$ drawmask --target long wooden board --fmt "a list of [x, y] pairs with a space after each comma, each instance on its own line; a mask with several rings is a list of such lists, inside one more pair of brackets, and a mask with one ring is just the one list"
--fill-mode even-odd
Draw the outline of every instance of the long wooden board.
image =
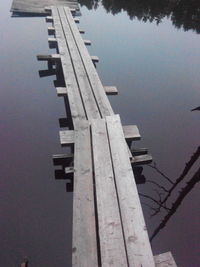
[[102, 266], [114, 266], [123, 267], [128, 266], [127, 264], [126, 249], [125, 251], [123, 232], [122, 228], [115, 184], [114, 177], [113, 169], [111, 159], [105, 120], [101, 119], [102, 120], [93, 120], [91, 128], [92, 128], [92, 142], [93, 146], [94, 168], [95, 183], [97, 203], [98, 228], [100, 244], [101, 254], [101, 262]]
[[66, 44], [65, 38], [60, 20], [60, 16], [59, 15], [58, 10], [56, 7], [52, 7], [53, 24], [55, 29], [57, 41], [59, 46], [59, 50], [65, 81], [68, 94], [70, 108], [73, 122], [76, 129], [79, 127], [79, 121], [87, 119], [86, 113], [84, 109], [79, 89], [73, 68], [73, 66], [71, 63], [71, 59], [70, 54], [68, 48]]
[[75, 131], [75, 148], [74, 171], [74, 180], [73, 213], [73, 242], [72, 257], [73, 267], [97, 267], [98, 265], [96, 231], [95, 221], [94, 200], [94, 196], [93, 177], [91, 148], [90, 131], [88, 122], [82, 122], [80, 126], [78, 131]]
[[68, 48], [70, 54], [71, 62], [79, 89], [80, 94], [83, 101], [87, 117], [89, 120], [93, 119], [100, 118], [100, 114], [98, 109], [98, 105], [95, 100], [94, 96], [92, 92], [91, 86], [89, 82], [88, 77], [83, 64], [82, 65], [82, 60], [78, 49], [74, 39], [73, 34], [70, 27], [65, 13], [63, 7], [58, 7], [58, 10], [62, 26], [64, 33], [66, 44]]
[[115, 177], [116, 188], [118, 196], [119, 203], [122, 221], [124, 231], [125, 241], [128, 257], [129, 266], [142, 266], [155, 267], [155, 265], [146, 227], [140, 202], [135, 181], [132, 169], [130, 162], [126, 144], [121, 123], [119, 115], [114, 116], [106, 117], [107, 127], [110, 145], [111, 154], [113, 166]]

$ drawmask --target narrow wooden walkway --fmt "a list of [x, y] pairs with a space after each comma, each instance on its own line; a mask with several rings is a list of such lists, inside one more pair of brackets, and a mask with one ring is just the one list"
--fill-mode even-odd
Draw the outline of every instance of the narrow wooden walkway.
[[[63, 96], [69, 105], [74, 129], [60, 132], [61, 145], [74, 146], [69, 158], [73, 158], [73, 164], [65, 168], [65, 172], [73, 175], [73, 237], [72, 256], [73, 266], [89, 267], [102, 266], [127, 266], [131, 267], [176, 266], [170, 253], [154, 258], [152, 252], [145, 223], [139, 198], [132, 168], [133, 165], [151, 162], [151, 157], [146, 154], [146, 150], [138, 150], [131, 154], [131, 141], [141, 139], [137, 126], [122, 126], [119, 115], [115, 115], [105, 92], [116, 93], [116, 88], [103, 86], [98, 75], [93, 62], [98, 58], [90, 56], [85, 46], [90, 41], [84, 41], [81, 36], [71, 12], [69, 8], [63, 7], [52, 7], [46, 10], [51, 13], [46, 20], [54, 24], [47, 31], [55, 37], [49, 39], [49, 44], [57, 44], [58, 55], [38, 56], [38, 60], [46, 60], [57, 66], [61, 65], [65, 83], [65, 87], [57, 87], [58, 96]], [[68, 156], [63, 156], [64, 160]]]

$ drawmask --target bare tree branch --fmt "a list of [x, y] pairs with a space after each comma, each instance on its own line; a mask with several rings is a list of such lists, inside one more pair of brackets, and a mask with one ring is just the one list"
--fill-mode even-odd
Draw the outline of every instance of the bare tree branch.
[[197, 171], [183, 189], [182, 189], [180, 194], [174, 203], [173, 203], [171, 208], [167, 215], [165, 216], [163, 220], [158, 226], [153, 233], [150, 239], [152, 241], [154, 237], [158, 234], [161, 229], [165, 227], [165, 226], [168, 221], [176, 211], [181, 204], [183, 200], [186, 196], [200, 180], [200, 167]]

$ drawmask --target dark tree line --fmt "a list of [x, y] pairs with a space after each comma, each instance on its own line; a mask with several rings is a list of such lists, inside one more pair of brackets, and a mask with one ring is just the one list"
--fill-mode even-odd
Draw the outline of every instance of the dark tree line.
[[111, 12], [114, 15], [122, 11], [126, 11], [130, 18], [131, 19], [137, 18], [139, 20], [146, 22], [148, 21], [151, 22], [155, 21], [158, 25], [162, 20], [163, 18], [168, 17], [170, 18], [174, 26], [178, 28], [181, 28], [186, 31], [189, 30], [193, 30], [200, 34], [200, 0], [101, 0], [79, 0], [80, 5], [84, 5], [89, 9], [93, 9], [97, 8], [100, 3], [103, 5], [107, 12]]

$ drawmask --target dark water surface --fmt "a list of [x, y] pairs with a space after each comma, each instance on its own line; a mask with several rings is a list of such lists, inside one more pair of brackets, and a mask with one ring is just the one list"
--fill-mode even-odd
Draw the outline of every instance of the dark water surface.
[[[0, 179], [1, 215], [0, 232], [1, 239], [0, 266], [17, 267], [24, 256], [30, 257], [30, 267], [57, 267], [71, 266], [71, 193], [66, 193], [65, 182], [55, 180], [51, 155], [65, 151], [60, 148], [58, 134], [59, 128], [58, 119], [65, 115], [63, 100], [57, 97], [52, 81], [54, 77], [39, 79], [38, 70], [45, 68], [45, 64], [36, 61], [36, 54], [50, 54], [47, 43], [47, 26], [43, 18], [11, 18], [9, 11], [11, 1], [5, 1], [1, 4], [0, 31], [1, 64], [0, 76], [1, 80], [0, 101], [0, 140], [1, 156]], [[81, 28], [87, 31], [84, 39], [90, 39], [93, 44], [89, 51], [100, 58], [97, 68], [104, 85], [117, 85], [120, 96], [111, 96], [110, 100], [116, 113], [119, 113], [124, 124], [137, 124], [143, 138], [136, 146], [141, 147], [148, 147], [158, 168], [174, 181], [179, 177], [185, 166], [199, 145], [199, 111], [189, 111], [200, 105], [200, 62], [198, 24], [186, 21], [183, 16], [173, 16], [174, 22], [165, 16], [171, 14], [169, 9], [164, 8], [165, 12], [156, 13], [152, 23], [137, 19], [145, 17], [141, 10], [133, 7], [135, 17], [132, 21], [124, 10], [114, 16], [100, 5], [95, 11], [82, 6]], [[179, 267], [200, 267], [200, 231], [199, 184], [196, 184], [164, 228], [155, 238], [152, 243], [154, 255], [171, 250]], [[144, 173], [146, 178], [169, 188], [171, 184], [151, 167], [144, 167]], [[144, 205], [144, 211], [150, 235], [165, 215], [163, 211], [150, 220], [149, 215], [150, 209]], [[200, 165], [197, 160], [185, 179], [171, 197], [168, 206], [176, 200], [180, 191], [192, 177]], [[138, 186], [140, 192], [158, 199], [155, 189], [162, 193], [161, 189], [149, 182]], [[187, 31], [173, 27], [172, 22], [187, 29], [192, 29]], [[142, 198], [142, 202], [152, 206], [152, 202]], [[161, 23], [157, 26], [158, 17], [163, 17]], [[93, 4], [89, 0], [86, 4], [91, 8]], [[181, 18], [182, 24], [177, 18]]]

